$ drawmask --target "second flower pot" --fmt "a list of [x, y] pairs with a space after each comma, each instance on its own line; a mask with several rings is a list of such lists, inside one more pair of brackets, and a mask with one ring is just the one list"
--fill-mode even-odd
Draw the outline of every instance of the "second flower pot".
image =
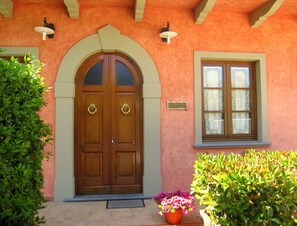
[[175, 210], [177, 211], [173, 213], [164, 213], [166, 222], [171, 225], [176, 225], [181, 223], [183, 216], [183, 214], [182, 209], [177, 209], [179, 210]]

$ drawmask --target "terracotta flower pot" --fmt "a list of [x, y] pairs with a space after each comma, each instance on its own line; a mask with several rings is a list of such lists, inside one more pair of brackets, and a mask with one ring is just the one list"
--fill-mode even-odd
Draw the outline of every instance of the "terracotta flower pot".
[[177, 211], [173, 213], [164, 213], [166, 222], [171, 225], [176, 225], [181, 223], [183, 217], [183, 213], [181, 209], [177, 209], [179, 210], [175, 210]]

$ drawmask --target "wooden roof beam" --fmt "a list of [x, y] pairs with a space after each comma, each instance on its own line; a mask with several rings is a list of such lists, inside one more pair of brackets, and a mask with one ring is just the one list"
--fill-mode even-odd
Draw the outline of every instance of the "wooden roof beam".
[[216, 2], [216, 0], [202, 0], [202, 1], [194, 10], [194, 19], [196, 24], [202, 24], [206, 18], [208, 14], [213, 8]]
[[70, 18], [75, 19], [79, 19], [79, 10], [80, 6], [77, 0], [64, 0], [64, 4], [66, 5]]
[[12, 17], [13, 13], [13, 4], [12, 0], [0, 0], [0, 13], [5, 17]]
[[270, 1], [253, 11], [250, 16], [251, 27], [253, 28], [257, 28], [258, 27], [269, 17], [273, 15], [282, 4], [285, 1], [283, 0], [270, 0]]
[[135, 0], [134, 15], [135, 21], [142, 21], [144, 14], [145, 4], [146, 0]]

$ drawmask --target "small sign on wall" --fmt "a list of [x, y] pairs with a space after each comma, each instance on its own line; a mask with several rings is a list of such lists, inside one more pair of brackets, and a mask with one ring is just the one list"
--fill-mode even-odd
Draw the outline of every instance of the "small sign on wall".
[[188, 110], [187, 102], [185, 101], [168, 101], [167, 100], [166, 105], [167, 110]]

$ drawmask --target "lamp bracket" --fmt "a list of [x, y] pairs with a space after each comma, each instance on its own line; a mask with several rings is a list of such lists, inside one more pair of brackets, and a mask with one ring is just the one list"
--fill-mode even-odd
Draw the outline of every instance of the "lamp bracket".
[[[53, 23], [47, 23], [46, 17], [44, 17], [44, 27], [46, 27], [52, 29], [54, 31], [55, 31], [55, 27]], [[49, 34], [48, 33], [48, 38], [54, 38], [54, 32]]]

